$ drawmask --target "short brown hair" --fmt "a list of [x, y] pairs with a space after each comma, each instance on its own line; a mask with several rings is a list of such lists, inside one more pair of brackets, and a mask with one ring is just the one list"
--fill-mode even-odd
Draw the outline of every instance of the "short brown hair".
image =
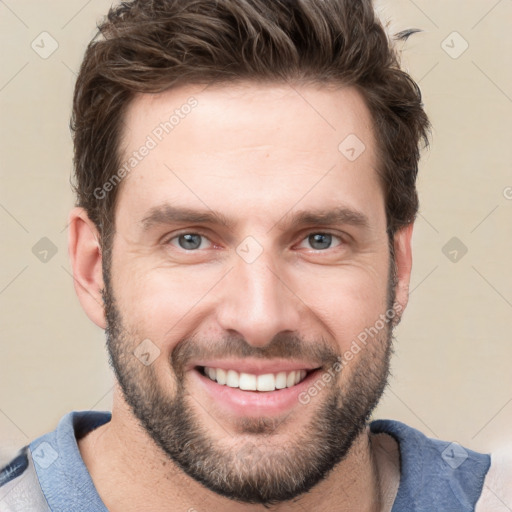
[[88, 46], [75, 87], [71, 125], [74, 141], [75, 188], [78, 206], [83, 206], [99, 230], [104, 248], [108, 246], [114, 230], [114, 210], [119, 187], [115, 187], [104, 197], [98, 197], [97, 191], [117, 173], [121, 160], [120, 144], [124, 111], [135, 94], [161, 92], [184, 84], [229, 83], [239, 81], [282, 82], [352, 85], [361, 91], [374, 122], [381, 177], [385, 196], [388, 232], [391, 236], [400, 228], [413, 221], [418, 209], [416, 182], [421, 139], [428, 146], [429, 121], [423, 109], [419, 86], [400, 68], [397, 52], [376, 15], [371, 0], [132, 0], [113, 8], [99, 27], [98, 35]]

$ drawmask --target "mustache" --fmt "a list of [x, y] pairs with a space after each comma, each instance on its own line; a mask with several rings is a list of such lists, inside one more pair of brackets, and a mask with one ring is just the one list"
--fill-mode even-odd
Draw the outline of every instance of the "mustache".
[[248, 343], [243, 337], [235, 335], [228, 335], [218, 340], [190, 338], [186, 338], [177, 343], [170, 356], [171, 364], [176, 374], [183, 375], [185, 367], [189, 365], [191, 361], [201, 359], [221, 359], [229, 357], [244, 359], [244, 358], [273, 359], [279, 358], [286, 359], [298, 359], [310, 362], [319, 367], [324, 366], [331, 366], [341, 359], [341, 354], [322, 337], [313, 341], [308, 341], [294, 333], [279, 333], [266, 345], [262, 347], [256, 347]]

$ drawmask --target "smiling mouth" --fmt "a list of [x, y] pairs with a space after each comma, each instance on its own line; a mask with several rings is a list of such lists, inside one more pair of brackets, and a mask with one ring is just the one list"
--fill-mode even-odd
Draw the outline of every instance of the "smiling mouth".
[[205, 366], [199, 366], [195, 368], [201, 374], [220, 385], [239, 389], [245, 391], [252, 391], [269, 392], [292, 387], [300, 383], [311, 373], [318, 369], [309, 370], [303, 369], [262, 374], [258, 375], [229, 369], [214, 368]]

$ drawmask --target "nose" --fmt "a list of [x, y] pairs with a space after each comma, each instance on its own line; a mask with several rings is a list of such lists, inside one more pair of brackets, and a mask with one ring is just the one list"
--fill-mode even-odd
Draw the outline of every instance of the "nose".
[[262, 347], [270, 343], [277, 334], [286, 331], [298, 331], [304, 304], [298, 296], [294, 293], [292, 284], [284, 272], [280, 272], [270, 257], [264, 253], [256, 261], [249, 263], [237, 256], [235, 260], [235, 266], [226, 277], [217, 309], [217, 321], [223, 329], [242, 336], [248, 344], [258, 347]]

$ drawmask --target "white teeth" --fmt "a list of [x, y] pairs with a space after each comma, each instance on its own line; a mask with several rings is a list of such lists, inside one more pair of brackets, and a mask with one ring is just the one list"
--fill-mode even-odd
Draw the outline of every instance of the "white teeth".
[[239, 384], [239, 388], [243, 390], [247, 390], [256, 391], [257, 387], [257, 376], [250, 374], [244, 373], [240, 373]]
[[286, 388], [287, 378], [286, 372], [279, 372], [276, 376], [275, 381], [275, 385], [276, 389], [282, 389]]
[[266, 374], [262, 375], [257, 376], [257, 390], [260, 391], [274, 391], [276, 388], [275, 382], [275, 378], [274, 374]]
[[226, 385], [230, 387], [234, 387], [238, 388], [239, 386], [239, 373], [233, 370], [229, 370], [227, 371], [226, 380]]
[[293, 387], [291, 386], [295, 385], [295, 371], [291, 371], [293, 372], [288, 373], [287, 378], [287, 387]]
[[307, 374], [306, 370], [299, 370], [288, 372], [279, 372], [273, 375], [272, 373], [260, 375], [249, 374], [244, 372], [240, 373], [234, 370], [217, 369], [209, 367], [205, 367], [204, 372], [210, 379], [217, 382], [218, 384], [249, 391], [273, 391], [277, 389], [282, 389], [293, 386], [304, 380]]
[[226, 384], [226, 371], [220, 368], [216, 370], [216, 379], [219, 384], [224, 385]]

